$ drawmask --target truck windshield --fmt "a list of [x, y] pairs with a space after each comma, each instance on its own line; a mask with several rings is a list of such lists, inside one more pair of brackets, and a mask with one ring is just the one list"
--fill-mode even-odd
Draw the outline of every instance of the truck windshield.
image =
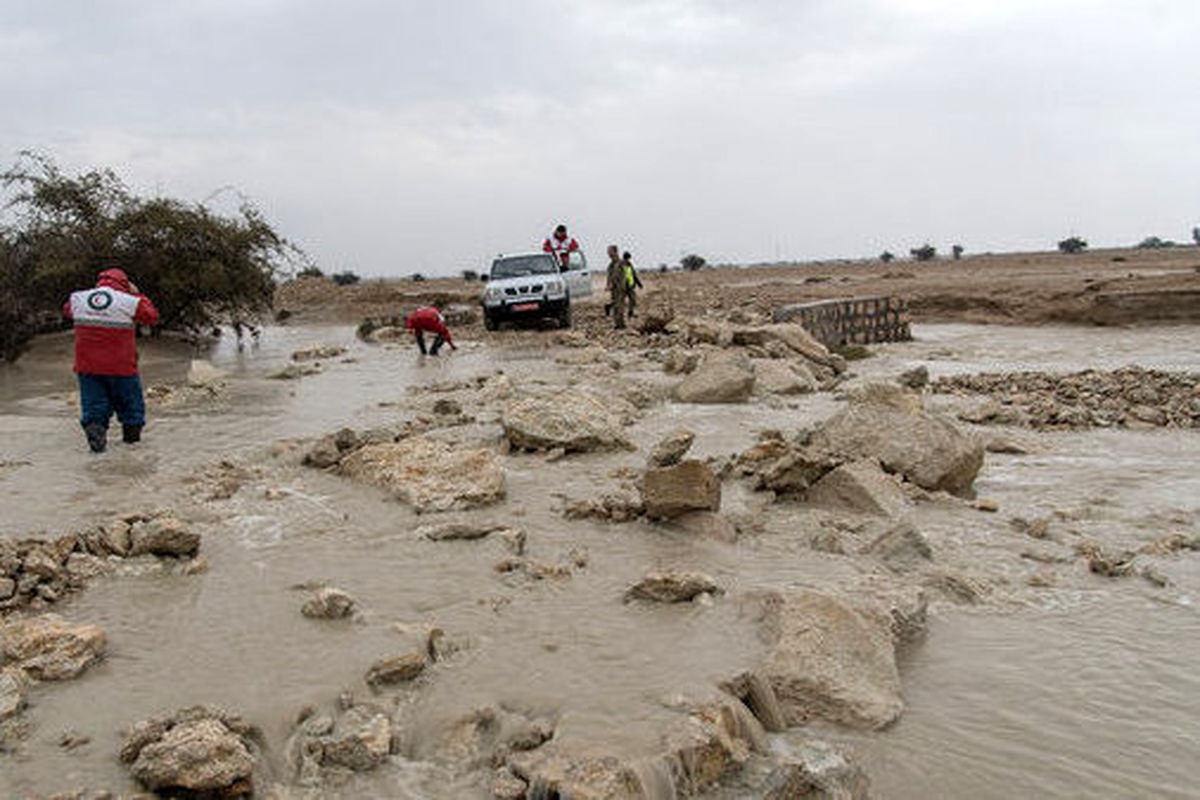
[[540, 274], [557, 274], [558, 270], [552, 256], [542, 255], [530, 255], [495, 260], [490, 271], [492, 280]]

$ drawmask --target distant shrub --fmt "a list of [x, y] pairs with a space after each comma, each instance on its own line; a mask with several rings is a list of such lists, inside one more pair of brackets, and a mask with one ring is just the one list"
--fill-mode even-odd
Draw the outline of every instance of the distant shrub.
[[319, 278], [325, 277], [323, 271], [318, 267], [314, 265], [310, 265], [297, 272], [297, 277], [306, 278], [310, 277]]
[[360, 276], [349, 270], [333, 274], [330, 277], [333, 282], [340, 286], [345, 286], [355, 284], [360, 281]]
[[879, 257], [880, 261], [887, 264], [894, 260], [895, 256], [889, 251], [885, 250]]
[[689, 254], [680, 259], [680, 264], [683, 269], [689, 271], [696, 271], [704, 268], [707, 264], [706, 260], [701, 256], [694, 254]]
[[1080, 237], [1073, 236], [1058, 242], [1057, 246], [1059, 251], [1065, 254], [1076, 254], [1082, 252], [1087, 249], [1088, 243]]
[[409, 279], [413, 282], [422, 282], [426, 280], [425, 276], [421, 273], [412, 273]]
[[464, 281], [471, 282], [479, 281], [479, 273], [475, 270], [469, 269], [465, 269], [461, 271], [461, 276]]
[[910, 249], [910, 253], [915, 260], [924, 262], [936, 259], [936, 248], [926, 242], [922, 247]]
[[952, 245], [952, 256], [953, 260], [960, 260], [962, 256], [965, 251], [963, 246], [959, 244]]
[[1169, 240], [1164, 240], [1156, 236], [1150, 236], [1142, 240], [1136, 247], [1140, 249], [1152, 249], [1169, 248], [1177, 246], [1176, 242]]

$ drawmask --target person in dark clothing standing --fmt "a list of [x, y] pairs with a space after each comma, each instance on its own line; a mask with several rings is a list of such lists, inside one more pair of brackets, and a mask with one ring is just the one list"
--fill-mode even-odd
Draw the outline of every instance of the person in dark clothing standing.
[[624, 266], [620, 256], [619, 248], [614, 244], [606, 248], [610, 261], [607, 271], [606, 284], [610, 298], [608, 306], [612, 316], [615, 329], [625, 329], [625, 316], [626, 282]]

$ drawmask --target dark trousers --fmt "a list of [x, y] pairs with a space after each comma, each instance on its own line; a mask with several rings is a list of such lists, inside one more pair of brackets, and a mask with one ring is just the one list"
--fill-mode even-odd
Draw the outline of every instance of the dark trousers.
[[122, 425], [139, 427], [145, 425], [145, 407], [141, 380], [139, 375], [125, 376], [77, 374], [80, 392], [81, 424], [85, 427], [92, 423], [101, 423], [106, 429], [114, 410]]
[[441, 334], [437, 334], [431, 346], [427, 349], [423, 333], [423, 331], [417, 330], [415, 334], [418, 347], [422, 354], [437, 355], [439, 350], [445, 342]]

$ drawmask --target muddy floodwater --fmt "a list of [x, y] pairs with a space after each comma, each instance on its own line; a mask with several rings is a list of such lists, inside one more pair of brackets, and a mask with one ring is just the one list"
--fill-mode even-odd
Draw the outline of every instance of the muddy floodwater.
[[[515, 581], [492, 570], [504, 547], [494, 540], [435, 542], [413, 536], [423, 518], [378, 490], [299, 464], [305, 441], [344, 427], [382, 426], [439, 395], [411, 391], [505, 372], [516, 385], [562, 386], [570, 370], [555, 361], [558, 349], [493, 347], [468, 342], [455, 354], [421, 361], [409, 347], [359, 343], [349, 327], [269, 327], [258, 345], [239, 351], [228, 337], [205, 356], [229, 375], [221, 398], [152, 406], [143, 444], [89, 455], [77, 424], [67, 337], [47, 337], [19, 364], [0, 368], [0, 535], [55, 534], [132, 509], [173, 508], [202, 534], [208, 572], [186, 577], [153, 569], [99, 578], [52, 610], [107, 630], [108, 656], [75, 680], [34, 687], [25, 715], [32, 728], [16, 753], [0, 753], [0, 797], [42, 795], [82, 787], [132, 794], [139, 789], [116, 758], [123, 729], [154, 714], [202, 702], [232, 708], [264, 730], [266, 770], [284, 779], [284, 747], [301, 707], [330, 705], [343, 690], [366, 695], [362, 673], [416, 625], [437, 624], [463, 648], [432, 680], [402, 696], [402, 751], [386, 766], [329, 791], [345, 797], [487, 798], [486, 774], [450, 770], [434, 756], [445, 727], [477, 708], [493, 706], [556, 719], [555, 740], [576, 749], [635, 759], [656, 744], [677, 696], [701, 693], [760, 658], [763, 645], [732, 602], [649, 606], [621, 602], [624, 590], [654, 566], [695, 569], [713, 576], [731, 597], [757, 589], [835, 586], [860, 572], [852, 560], [813, 551], [796, 532], [804, 517], [769, 503], [741, 483], [726, 481], [723, 510], [762, 518], [761, 531], [726, 542], [650, 523], [563, 519], [563, 498], [592, 496], [621, 467], [639, 468], [658, 437], [682, 423], [696, 432], [695, 455], [725, 457], [752, 446], [762, 430], [811, 428], [844, 405], [830, 392], [746, 405], [653, 404], [627, 431], [640, 450], [547, 459], [506, 454], [507, 500], [486, 513], [528, 533], [528, 555], [552, 564], [584, 554], [587, 566], [562, 579]], [[1023, 454], [989, 453], [974, 492], [997, 503], [998, 513], [934, 504], [917, 507], [916, 520], [946, 569], [978, 577], [989, 589], [979, 603], [932, 596], [927, 633], [900, 653], [905, 714], [885, 731], [859, 734], [823, 724], [771, 735], [771, 746], [782, 751], [811, 736], [847, 745], [869, 774], [874, 795], [882, 798], [1200, 797], [1200, 553], [1187, 553], [1155, 563], [1167, 584], [1092, 576], [1080, 561], [1055, 562], [1058, 580], [1030, 586], [1029, 539], [1013, 532], [1011, 518], [1049, 518], [1064, 553], [1077, 537], [1133, 548], [1172, 532], [1200, 534], [1200, 433], [1192, 430], [1016, 431], [1033, 445]], [[872, 358], [852, 363], [850, 385], [925, 364], [934, 375], [1021, 369], [1060, 371], [1131, 365], [1200, 372], [1196, 327], [1106, 329], [916, 325], [914, 343], [874, 346]], [[360, 618], [330, 623], [301, 617], [302, 583], [327, 582], [352, 592], [363, 610]], [[156, 342], [142, 350], [145, 383], [181, 383], [193, 352]], [[320, 373], [293, 380], [272, 379], [294, 350], [315, 343], [345, 345], [347, 352], [324, 362]], [[496, 420], [480, 418], [456, 434], [474, 444], [495, 445]], [[668, 385], [671, 378], [638, 361], [621, 373]], [[68, 730], [91, 739], [70, 751], [58, 744]], [[934, 394], [928, 405], [953, 413], [959, 400]], [[730, 784], [710, 797], [748, 797]]]

